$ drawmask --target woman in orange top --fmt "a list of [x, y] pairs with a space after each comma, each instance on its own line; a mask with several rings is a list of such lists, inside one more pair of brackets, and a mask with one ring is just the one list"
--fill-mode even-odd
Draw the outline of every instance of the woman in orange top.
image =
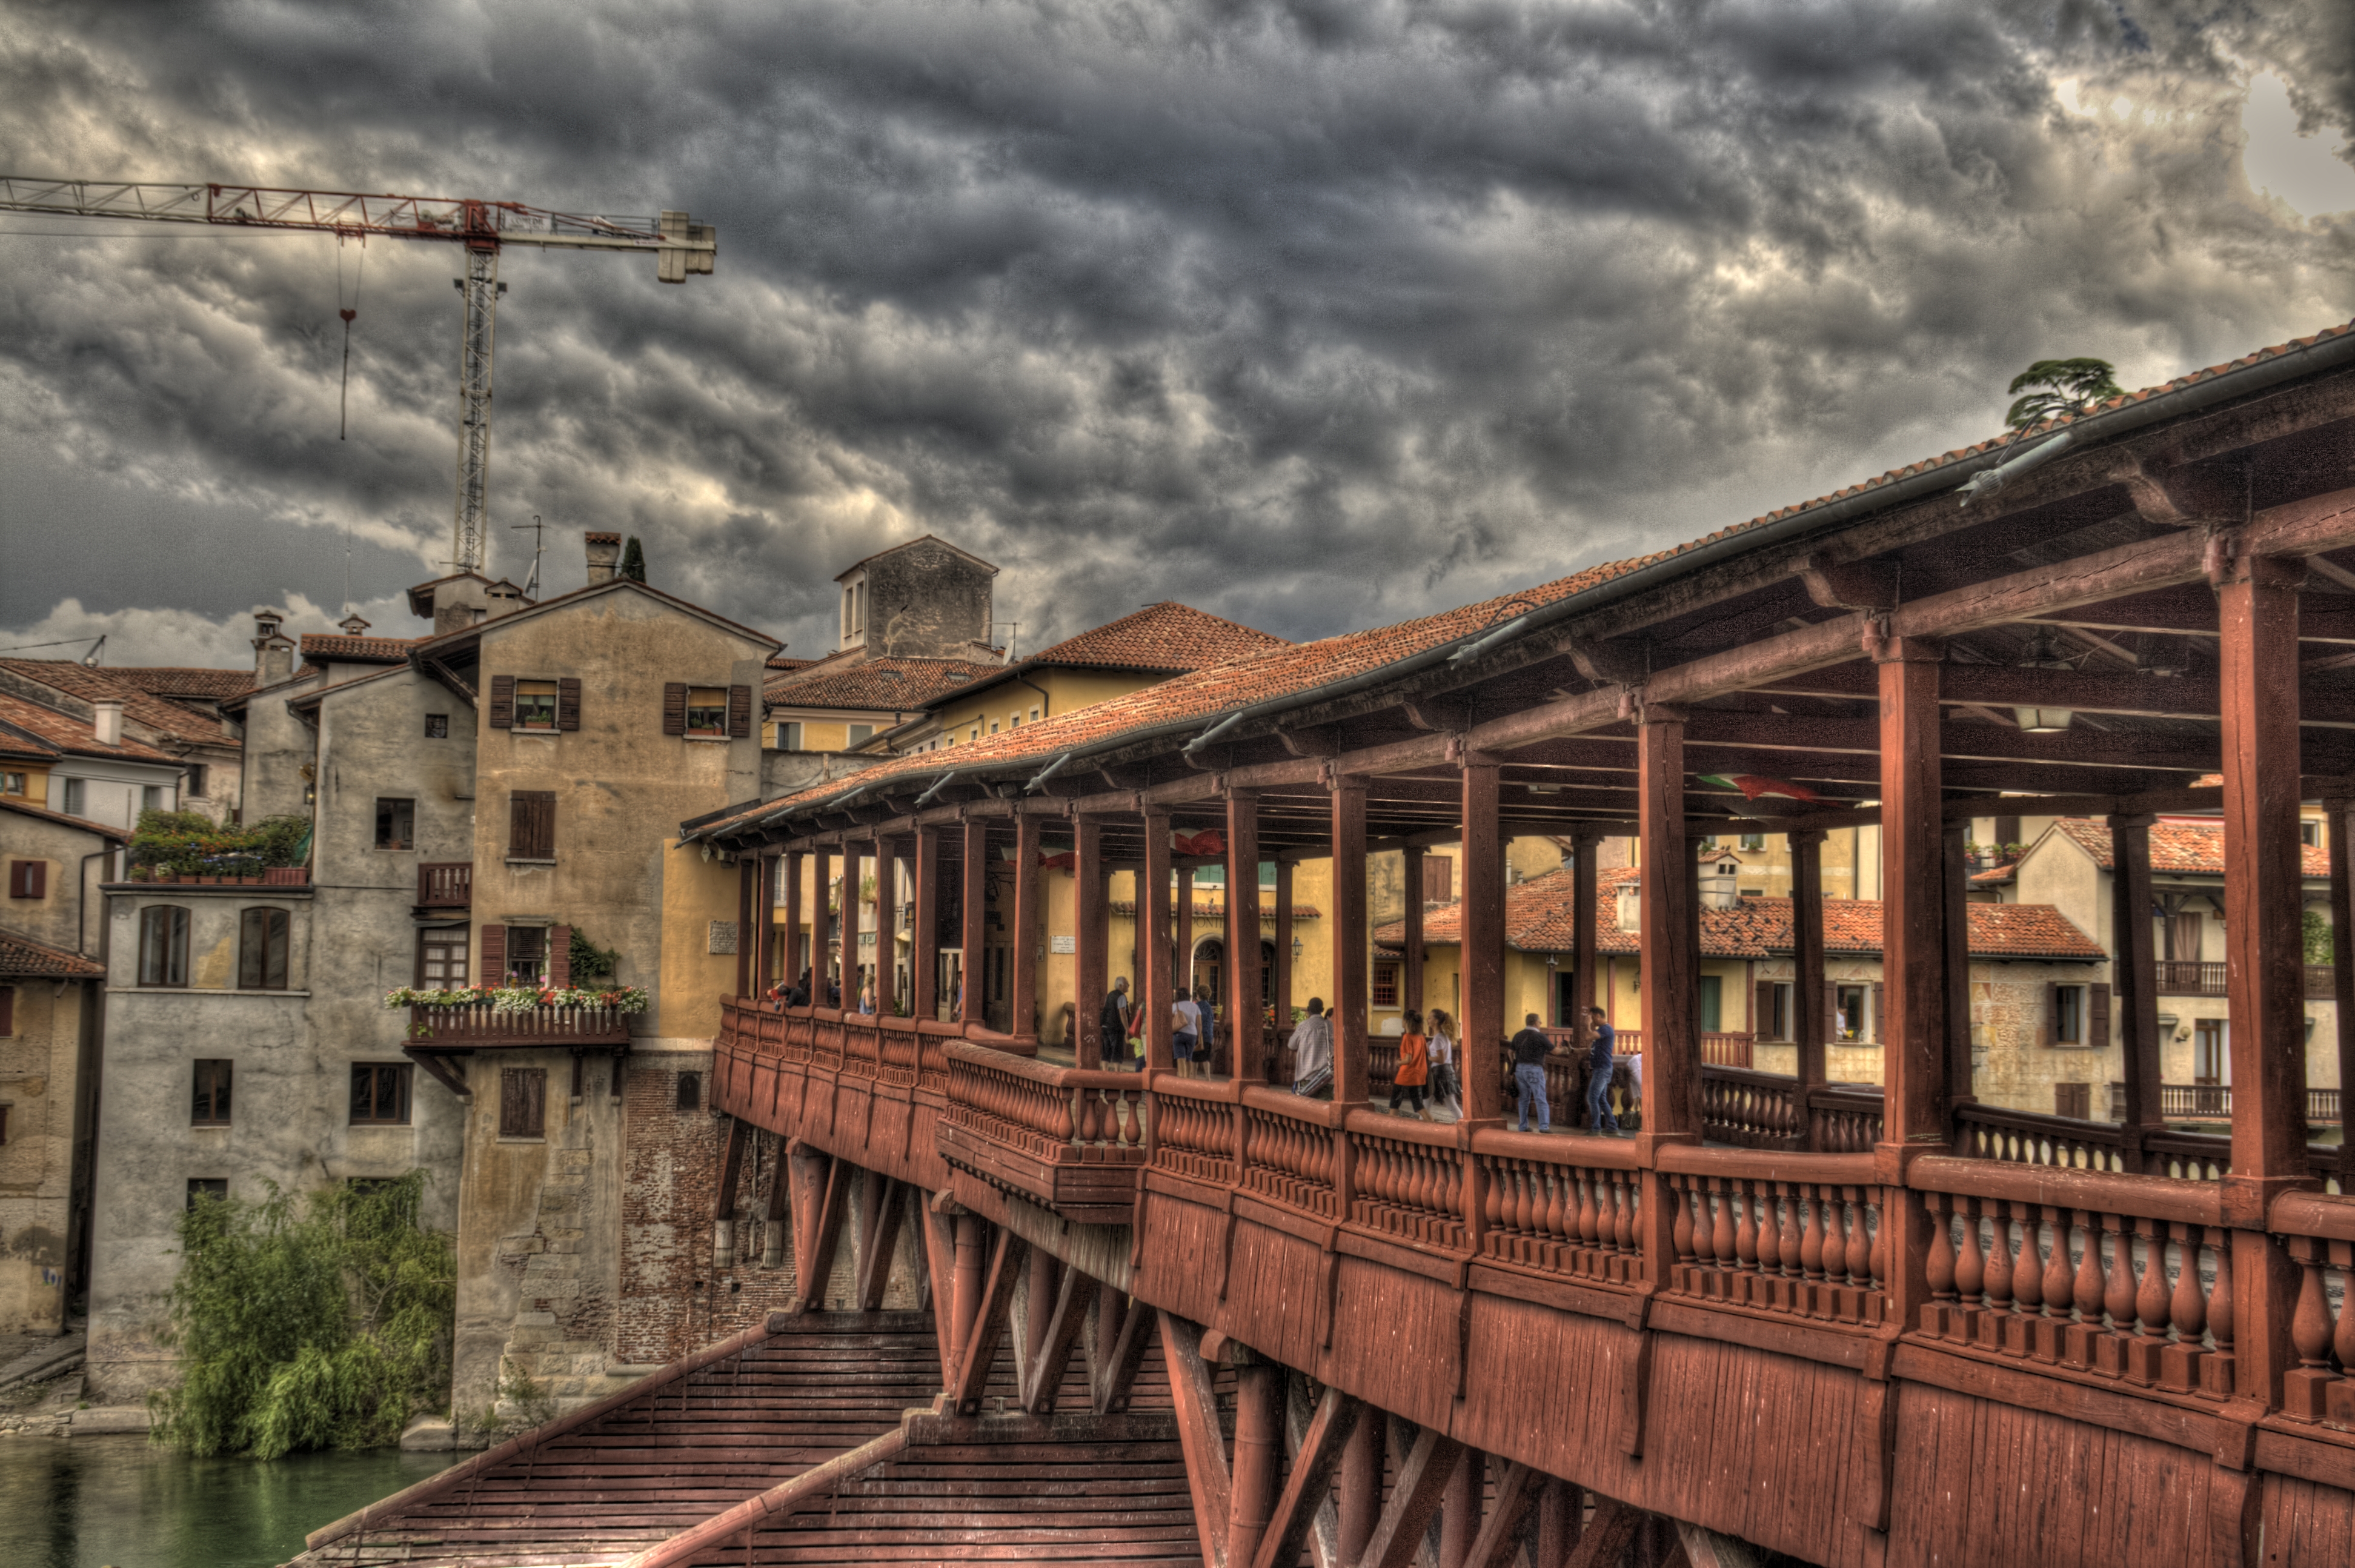
[[1410, 1010], [1403, 1015], [1405, 1032], [1401, 1038], [1389, 1108], [1397, 1111], [1402, 1093], [1412, 1100], [1413, 1115], [1427, 1121], [1432, 1119], [1424, 1107], [1423, 1089], [1429, 1073], [1429, 1042], [1422, 1031], [1423, 1019], [1419, 1012]]

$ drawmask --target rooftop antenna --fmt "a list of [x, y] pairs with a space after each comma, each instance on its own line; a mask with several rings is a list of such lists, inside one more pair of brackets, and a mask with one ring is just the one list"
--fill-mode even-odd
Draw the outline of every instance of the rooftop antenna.
[[352, 571], [352, 547], [350, 525], [347, 520], [345, 530], [345, 591], [343, 607], [348, 616], [353, 611], [351, 574]]
[[532, 598], [538, 591], [544, 526], [539, 514], [534, 514], [530, 524], [511, 525], [511, 531], [521, 531], [527, 528], [535, 533], [534, 564], [523, 592], [524, 598]]
[[1005, 626], [1010, 630], [1005, 663], [1011, 664], [1018, 661], [1018, 637], [1019, 621], [993, 621], [990, 627], [993, 631], [999, 626]]

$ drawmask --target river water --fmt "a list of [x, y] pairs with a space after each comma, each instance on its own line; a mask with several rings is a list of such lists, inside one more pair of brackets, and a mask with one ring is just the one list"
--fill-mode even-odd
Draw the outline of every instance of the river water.
[[237, 1458], [199, 1459], [152, 1445], [143, 1435], [70, 1437], [0, 1436], [0, 1554], [12, 1568], [273, 1568], [302, 1551], [306, 1533], [438, 1471], [465, 1455], [402, 1453], [395, 1449], [303, 1454], [266, 1463]]

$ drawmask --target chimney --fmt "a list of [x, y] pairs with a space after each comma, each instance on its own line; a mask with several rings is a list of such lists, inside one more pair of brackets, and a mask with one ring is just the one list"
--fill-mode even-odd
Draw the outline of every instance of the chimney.
[[517, 585], [504, 579], [484, 589], [485, 603], [484, 619], [496, 618], [511, 613], [522, 607], [522, 590]]
[[371, 624], [355, 612], [339, 624], [341, 629], [346, 635], [357, 637], [364, 635], [369, 629]]
[[275, 611], [263, 609], [255, 611], [256, 635], [251, 642], [256, 651], [255, 681], [260, 688], [274, 685], [290, 677], [293, 672], [293, 643], [280, 633], [283, 618]]
[[101, 699], [92, 700], [94, 733], [98, 743], [115, 747], [122, 742], [124, 704], [120, 699]]
[[615, 574], [622, 549], [622, 537], [618, 532], [591, 532], [585, 533], [588, 585], [594, 586], [611, 581]]

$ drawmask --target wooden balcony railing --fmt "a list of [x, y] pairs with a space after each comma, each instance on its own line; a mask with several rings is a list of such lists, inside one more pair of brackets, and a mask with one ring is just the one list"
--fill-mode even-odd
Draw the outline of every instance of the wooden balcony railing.
[[[2232, 1113], [2232, 1090], [2230, 1085], [2186, 1085], [2168, 1084], [2161, 1087], [2161, 1115], [2171, 1120], [2228, 1120]], [[2334, 1088], [2307, 1088], [2307, 1119], [2309, 1123], [2336, 1124], [2341, 1120], [2340, 1090]]]
[[467, 908], [471, 906], [471, 862], [420, 864], [418, 869], [416, 906], [421, 908]]
[[935, 1129], [943, 1158], [995, 1187], [1035, 1200], [1065, 1218], [1084, 1222], [1123, 1222], [1133, 1211], [1136, 1171], [1145, 1161], [1149, 1120], [1140, 1075], [1048, 1064], [964, 1040], [948, 1043], [947, 1104]]
[[[2156, 963], [2158, 993], [2163, 995], [2191, 996], [2224, 997], [2227, 994], [2226, 965], [2219, 962], [2161, 960]], [[2305, 965], [2304, 996], [2310, 1000], [2330, 1000], [2335, 995], [2333, 968], [2327, 965]]]
[[625, 1045], [629, 1039], [626, 1015], [613, 1008], [585, 1007], [544, 1007], [503, 1012], [486, 1005], [454, 1007], [411, 1006], [410, 1045], [422, 1049], [479, 1049]]

